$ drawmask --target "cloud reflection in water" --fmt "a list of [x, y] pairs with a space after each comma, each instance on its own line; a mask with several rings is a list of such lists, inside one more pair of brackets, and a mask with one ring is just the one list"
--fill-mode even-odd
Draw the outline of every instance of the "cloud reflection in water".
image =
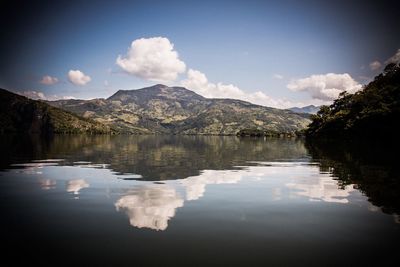
[[54, 189], [56, 185], [57, 184], [55, 180], [49, 179], [39, 179], [39, 182], [41, 189], [46, 190]]
[[297, 182], [287, 183], [286, 186], [292, 189], [295, 189], [294, 193], [299, 196], [303, 196], [309, 198], [310, 201], [320, 201], [329, 202], [340, 203], [344, 204], [349, 202], [348, 198], [351, 192], [356, 191], [351, 184], [342, 189], [340, 189], [337, 181], [332, 179], [332, 177], [324, 177], [320, 175], [318, 176], [314, 176], [314, 178], [309, 177], [306, 179], [297, 179]]
[[[185, 201], [197, 200], [203, 196], [206, 189], [206, 185], [217, 184], [235, 184], [242, 180], [249, 178], [253, 181], [258, 182], [262, 180], [270, 181], [274, 184], [270, 196], [275, 201], [281, 200], [286, 197], [290, 198], [294, 195], [306, 197], [311, 201], [318, 201], [339, 203], [344, 204], [349, 202], [348, 198], [351, 192], [356, 190], [350, 185], [341, 190], [337, 182], [328, 174], [321, 174], [317, 166], [289, 162], [283, 163], [276, 163], [262, 164], [258, 166], [249, 166], [239, 170], [203, 170], [199, 176], [191, 176], [182, 180], [176, 184], [150, 184], [139, 186], [130, 190], [115, 203], [115, 207], [119, 211], [123, 210], [129, 216], [131, 226], [142, 228], [148, 228], [156, 230], [165, 230], [168, 226], [168, 221], [175, 216], [177, 208], [183, 207]], [[185, 194], [185, 199], [177, 193], [177, 187], [183, 187]], [[284, 188], [289, 188], [291, 191], [285, 191]]]
[[73, 192], [73, 194], [78, 195], [80, 190], [84, 188], [90, 187], [89, 186], [89, 184], [83, 179], [74, 179], [76, 180], [71, 180], [66, 182], [66, 191], [69, 192]]
[[243, 175], [243, 171], [239, 172], [240, 171], [230, 171], [228, 170], [224, 171], [208, 170], [204, 170], [200, 175], [196, 176], [192, 176], [187, 178], [182, 181], [182, 185], [186, 188], [186, 200], [196, 200], [203, 196], [205, 191], [206, 184], [234, 184], [240, 181]]
[[165, 230], [168, 226], [169, 219], [175, 216], [176, 209], [183, 206], [184, 200], [176, 191], [173, 187], [166, 185], [147, 185], [143, 186], [139, 186], [131, 190], [124, 196], [119, 199], [115, 204], [115, 206], [118, 211], [123, 210], [128, 216], [132, 226], [140, 228], [148, 228], [156, 230]]
[[[177, 193], [175, 188], [171, 185], [149, 184], [147, 185], [139, 186], [131, 190], [124, 196], [119, 199], [115, 204], [117, 211], [123, 210], [128, 216], [130, 220], [130, 224], [135, 227], [142, 228], [148, 228], [156, 230], [165, 230], [168, 226], [168, 221], [175, 216], [176, 209], [184, 206], [184, 199]], [[180, 184], [185, 188], [186, 194], [186, 200], [196, 200], [203, 196], [207, 184], [229, 184], [236, 183], [241, 180], [242, 174], [236, 171], [225, 171], [205, 170], [199, 175], [186, 178]]]

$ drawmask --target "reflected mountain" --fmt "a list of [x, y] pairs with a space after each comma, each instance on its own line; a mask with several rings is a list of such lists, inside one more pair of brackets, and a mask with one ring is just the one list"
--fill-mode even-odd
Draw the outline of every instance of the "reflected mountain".
[[[41, 175], [43, 168], [58, 166], [72, 166], [83, 169], [87, 168], [110, 169], [113, 177], [123, 180], [125, 193], [115, 204], [116, 208], [127, 213], [132, 225], [159, 230], [166, 229], [168, 222], [174, 215], [177, 208], [183, 206], [185, 200], [197, 200], [205, 195], [207, 185], [239, 183], [249, 172], [254, 179], [258, 177], [266, 179], [280, 175], [285, 182], [284, 186], [274, 188], [270, 195], [274, 199], [278, 200], [285, 197], [285, 190], [290, 190], [291, 195], [324, 202], [347, 203], [353, 191], [359, 190], [367, 196], [373, 205], [379, 207], [386, 213], [400, 214], [399, 183], [400, 179], [396, 165], [396, 155], [388, 152], [391, 145], [375, 146], [373, 144], [358, 146], [354, 144], [327, 142], [305, 142], [299, 139], [272, 138], [268, 139], [209, 136], [158, 136], [154, 135], [142, 136], [117, 136], [63, 135], [44, 140], [34, 136], [3, 136], [0, 141], [0, 148], [8, 153], [2, 153], [0, 170], [16, 169], [30, 175]], [[66, 181], [66, 191], [76, 194], [82, 189], [89, 186], [88, 182], [82, 179]], [[295, 164], [315, 164], [315, 172], [299, 173], [294, 177], [284, 170], [301, 170]], [[53, 189], [57, 183], [52, 177], [45, 177], [39, 183], [43, 189]], [[177, 191], [176, 185], [154, 185], [144, 181], [168, 181], [180, 179], [177, 183], [183, 191]], [[131, 187], [134, 182], [129, 179], [143, 182], [143, 187]], [[184, 192], [182, 197], [176, 192]]]
[[80, 165], [79, 162], [105, 165], [116, 173], [121, 175], [130, 174], [137, 174], [141, 175], [140, 179], [152, 181], [180, 179], [199, 175], [201, 170], [218, 170], [235, 169], [235, 166], [246, 165], [251, 161], [296, 160], [307, 158], [307, 152], [301, 140], [285, 139], [268, 139], [208, 136], [156, 136], [152, 135], [142, 136], [115, 136], [63, 135], [44, 140], [34, 136], [29, 137], [9, 136], [0, 142], [2, 151], [10, 151], [8, 155], [3, 154], [1, 170], [9, 168], [11, 164], [24, 163], [35, 160], [54, 158], [59, 159], [65, 159], [58, 165]]

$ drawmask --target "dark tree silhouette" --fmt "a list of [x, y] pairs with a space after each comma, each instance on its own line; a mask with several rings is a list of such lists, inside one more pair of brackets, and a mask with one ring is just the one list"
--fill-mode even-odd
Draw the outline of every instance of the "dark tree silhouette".
[[400, 64], [390, 63], [385, 67], [384, 72], [380, 74], [360, 91], [353, 94], [345, 92], [341, 93], [331, 106], [323, 106], [317, 114], [311, 117], [312, 121], [305, 133], [307, 137], [352, 138], [361, 138], [376, 139], [383, 138], [393, 140], [397, 136], [396, 126], [400, 117]]

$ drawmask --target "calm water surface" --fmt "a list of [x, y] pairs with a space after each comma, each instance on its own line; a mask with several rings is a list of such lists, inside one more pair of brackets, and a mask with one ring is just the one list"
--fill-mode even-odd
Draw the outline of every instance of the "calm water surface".
[[[400, 235], [398, 169], [378, 155], [367, 157], [362, 153], [353, 153], [340, 146], [305, 144], [302, 140], [288, 139], [241, 139], [234, 137], [162, 136], [57, 136], [46, 141], [33, 137], [28, 138], [4, 136], [0, 143], [2, 151], [0, 170], [1, 243], [6, 246], [2, 258], [10, 257], [16, 265], [20, 262], [86, 265], [118, 265], [141, 266], [145, 265], [202, 266], [219, 265], [230, 266], [305, 265], [351, 265], [367, 263], [389, 264], [395, 259]], [[11, 252], [20, 252], [21, 258], [11, 258]]]

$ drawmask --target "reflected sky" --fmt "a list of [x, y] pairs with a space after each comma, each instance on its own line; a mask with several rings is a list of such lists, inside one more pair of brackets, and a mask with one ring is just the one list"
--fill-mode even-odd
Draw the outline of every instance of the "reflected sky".
[[[159, 184], [155, 184], [149, 183], [145, 185], [139, 185], [130, 190], [115, 203], [115, 205], [118, 211], [124, 211], [128, 216], [132, 226], [140, 228], [148, 228], [156, 230], [163, 230], [167, 229], [169, 220], [174, 217], [176, 213], [176, 209], [183, 207], [185, 201], [189, 201], [198, 200], [206, 194], [206, 185], [238, 184], [241, 180], [245, 184], [261, 182], [268, 179], [275, 180], [270, 195], [265, 195], [266, 199], [276, 200], [291, 199], [295, 196], [303, 197], [310, 201], [320, 201], [344, 204], [349, 203], [349, 197], [351, 192], [356, 191], [351, 185], [341, 188], [336, 180], [335, 180], [328, 174], [320, 174], [317, 165], [302, 164], [290, 162], [280, 162], [278, 163], [272, 163], [265, 166], [262, 162], [260, 166], [245, 167], [241, 170], [228, 170], [224, 171], [210, 170], [204, 170], [199, 176], [193, 176], [182, 179], [179, 183]], [[182, 187], [185, 194], [185, 198], [178, 193]], [[260, 190], [266, 189], [260, 185]], [[371, 209], [370, 205], [367, 209]]]
[[215, 184], [234, 184], [238, 182], [242, 179], [242, 175], [241, 171], [222, 171], [208, 170], [204, 170], [200, 175], [196, 176], [192, 176], [182, 180], [181, 184], [184, 186], [186, 194], [186, 200], [196, 200], [203, 196], [206, 189], [206, 185]]
[[41, 188], [44, 190], [47, 190], [54, 189], [56, 185], [57, 184], [55, 180], [49, 179], [45, 179], [39, 178], [39, 181], [38, 179]]
[[89, 186], [89, 184], [83, 179], [75, 179], [66, 182], [66, 191], [69, 192], [74, 193], [72, 194], [78, 195], [80, 190], [84, 188], [90, 187]]
[[[230, 190], [245, 191], [238, 197], [246, 199], [262, 195], [262, 202], [266, 201], [275, 205], [289, 201], [300, 202], [304, 200], [340, 204], [348, 204], [352, 202], [365, 201], [365, 197], [351, 184], [344, 185], [329, 171], [321, 171], [319, 163], [311, 160], [302, 142], [284, 139], [260, 140], [229, 138], [218, 138], [163, 137], [131, 137], [112, 139], [69, 139], [61, 141], [57, 139], [57, 153], [51, 152], [52, 158], [34, 159], [30, 161], [9, 164], [15, 172], [30, 176], [36, 176], [40, 188], [44, 190], [57, 190], [57, 185], [65, 185], [64, 190], [78, 199], [90, 187], [102, 192], [102, 199], [105, 195], [112, 201], [117, 213], [124, 213], [129, 219], [130, 225], [137, 228], [146, 228], [159, 231], [166, 230], [179, 209], [184, 207], [188, 201], [199, 201], [205, 197], [207, 202], [207, 190], [217, 191], [229, 201]], [[79, 154], [71, 153], [70, 148], [79, 144], [83, 147], [83, 153]], [[380, 209], [369, 202], [367, 209], [375, 212]], [[176, 161], [172, 167], [182, 165], [186, 168], [172, 168], [169, 164], [171, 157]], [[149, 177], [157, 177], [163, 183], [147, 181]], [[88, 140], [95, 141], [92, 147], [88, 148]], [[108, 159], [100, 155], [109, 156], [111, 151], [116, 152]], [[69, 142], [73, 143], [69, 146], [64, 146], [63, 142]], [[212, 166], [217, 169], [200, 169]], [[197, 158], [188, 159], [197, 153]], [[255, 160], [257, 155], [263, 160]], [[147, 156], [143, 155], [146, 148]], [[60, 154], [67, 157], [59, 158]], [[60, 141], [63, 145], [60, 151]], [[246, 188], [253, 188], [249, 192]], [[115, 158], [120, 159], [116, 163]], [[101, 197], [95, 195], [89, 197]]]
[[[387, 167], [380, 169], [378, 165], [368, 166], [373, 172], [349, 168], [341, 162], [322, 160], [308, 151], [301, 140], [289, 139], [241, 139], [234, 137], [141, 137], [121, 136], [116, 138], [104, 137], [89, 138], [77, 137], [58, 138], [52, 143], [33, 149], [22, 157], [21, 151], [3, 162], [0, 174], [0, 204], [5, 218], [11, 218], [9, 223], [3, 220], [4, 229], [15, 229], [14, 234], [20, 233], [21, 229], [32, 229], [29, 233], [47, 237], [62, 251], [57, 240], [69, 240], [78, 251], [101, 244], [110, 244], [110, 255], [133, 255], [142, 260], [146, 257], [134, 252], [145, 248], [148, 253], [155, 251], [155, 255], [172, 255], [180, 247], [187, 247], [194, 251], [217, 251], [229, 244], [233, 245], [224, 252], [234, 258], [240, 257], [242, 251], [258, 253], [253, 259], [264, 257], [267, 252], [272, 260], [279, 253], [278, 248], [285, 250], [297, 244], [314, 255], [316, 251], [327, 257], [323, 249], [327, 244], [335, 249], [338, 245], [349, 250], [355, 246], [368, 248], [399, 236], [400, 227], [398, 212], [387, 212], [387, 207], [396, 208], [392, 193], [379, 197], [379, 192], [393, 192], [385, 184], [381, 185], [375, 181], [391, 178]], [[301, 255], [297, 245], [289, 251], [294, 255]], [[265, 251], [266, 244], [274, 244], [271, 252]], [[82, 245], [75, 243], [81, 239]]]
[[[308, 200], [306, 201], [318, 201], [341, 204], [347, 204], [352, 201], [366, 200], [364, 196], [355, 189], [353, 185], [341, 186], [335, 178], [329, 173], [319, 172], [319, 165], [314, 163], [297, 161], [261, 162], [250, 161], [247, 166], [232, 166], [232, 170], [202, 170], [199, 175], [191, 176], [177, 180], [164, 180], [162, 184], [149, 181], [142, 181], [139, 174], [128, 174], [124, 175], [118, 174], [111, 170], [90, 162], [76, 162], [71, 166], [64, 166], [54, 162], [42, 163], [30, 163], [17, 165], [25, 168], [14, 170], [30, 176], [37, 175], [39, 185], [43, 190], [55, 189], [59, 181], [63, 181], [65, 185], [65, 191], [74, 195], [76, 200], [81, 195], [85, 194], [85, 189], [93, 185], [95, 188], [113, 192], [114, 204], [117, 212], [123, 212], [128, 218], [131, 226], [139, 228], [146, 228], [161, 231], [166, 230], [177, 213], [177, 209], [184, 207], [186, 201], [198, 201], [202, 198], [207, 197], [207, 187], [229, 197], [229, 190], [240, 190], [248, 187], [253, 188], [252, 192], [244, 191], [242, 197], [246, 199], [262, 193], [263, 201], [275, 202], [277, 206], [279, 202]], [[368, 209], [372, 211], [376, 210], [373, 205], [369, 204]], [[73, 179], [69, 177], [86, 177], [79, 179]], [[132, 180], [126, 177], [134, 177]]]
[[168, 222], [176, 213], [176, 209], [183, 206], [184, 201], [182, 197], [176, 192], [174, 188], [166, 185], [147, 185], [143, 186], [138, 186], [135, 188], [128, 191], [126, 195], [122, 196], [115, 204], [117, 211], [123, 210], [129, 218], [130, 224], [135, 227], [142, 228], [144, 227], [156, 230], [165, 230], [168, 226]]

